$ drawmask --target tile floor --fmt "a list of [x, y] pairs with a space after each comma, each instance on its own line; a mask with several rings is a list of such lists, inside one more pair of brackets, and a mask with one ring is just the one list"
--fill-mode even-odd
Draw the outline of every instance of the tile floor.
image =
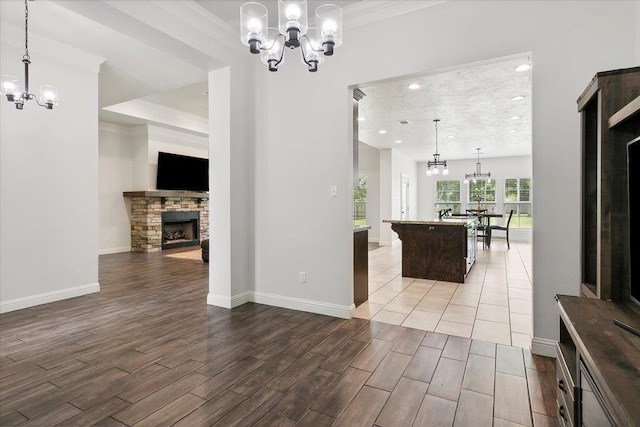
[[531, 244], [511, 242], [511, 249], [507, 249], [506, 240], [494, 240], [490, 249], [483, 249], [479, 243], [476, 261], [463, 284], [430, 280], [401, 277], [401, 243], [397, 242], [392, 246], [383, 246], [369, 252], [369, 300], [356, 308], [355, 317], [372, 320], [451, 335], [526, 348], [530, 347], [532, 323]]

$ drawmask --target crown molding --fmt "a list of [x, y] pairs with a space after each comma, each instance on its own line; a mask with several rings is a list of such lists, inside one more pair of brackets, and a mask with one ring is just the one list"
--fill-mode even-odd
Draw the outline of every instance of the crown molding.
[[343, 25], [345, 29], [352, 29], [417, 11], [428, 8], [447, 2], [449, 0], [431, 0], [427, 1], [419, 0], [380, 0], [378, 1], [361, 1], [343, 8]]

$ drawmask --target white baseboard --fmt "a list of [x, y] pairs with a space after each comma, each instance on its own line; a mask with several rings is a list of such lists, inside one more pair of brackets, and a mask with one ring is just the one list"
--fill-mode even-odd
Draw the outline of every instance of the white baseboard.
[[531, 352], [538, 355], [555, 358], [556, 356], [556, 341], [537, 337], [533, 337], [531, 341]]
[[103, 249], [99, 249], [98, 255], [102, 255], [113, 254], [118, 253], [131, 252], [131, 248], [132, 247], [128, 246], [127, 247], [107, 248]]
[[384, 246], [392, 246], [392, 241], [386, 241], [380, 240], [379, 243], [379, 245]]
[[319, 314], [348, 319], [352, 317], [355, 310], [355, 304], [351, 304], [350, 306], [346, 306], [303, 299], [285, 296], [270, 294], [259, 292], [254, 292], [253, 301], [257, 303], [285, 308]]
[[30, 296], [0, 302], [0, 313], [4, 313], [62, 300], [76, 297], [93, 293], [100, 292], [100, 284], [98, 282], [79, 286]]
[[247, 291], [232, 297], [226, 297], [209, 293], [207, 297], [207, 304], [230, 309], [241, 305], [248, 302], [252, 302], [284, 308], [348, 319], [352, 318], [355, 310], [355, 303], [348, 306], [334, 304], [296, 298], [251, 291]]
[[368, 238], [368, 242], [371, 243], [379, 243], [380, 241], [380, 239], [378, 238]]

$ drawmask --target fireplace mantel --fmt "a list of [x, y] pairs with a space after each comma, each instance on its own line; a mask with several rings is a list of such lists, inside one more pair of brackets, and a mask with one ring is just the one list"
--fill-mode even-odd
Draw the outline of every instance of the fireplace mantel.
[[126, 191], [122, 193], [126, 197], [144, 197], [167, 198], [171, 197], [176, 198], [182, 198], [209, 199], [209, 192], [180, 191], [162, 190], [155, 190], [153, 191]]

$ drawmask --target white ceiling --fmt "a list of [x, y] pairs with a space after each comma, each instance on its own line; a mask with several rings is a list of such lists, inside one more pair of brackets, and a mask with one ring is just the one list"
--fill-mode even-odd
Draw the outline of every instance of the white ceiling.
[[[56, 0], [30, 2], [30, 44], [35, 71], [37, 64], [37, 34], [46, 34], [47, 39], [58, 41], [105, 58], [99, 76], [100, 107], [123, 106], [129, 101], [144, 105], [155, 104], [191, 115], [200, 120], [208, 118], [206, 90], [207, 71], [218, 66], [215, 43], [240, 50], [244, 49], [237, 38], [240, 1], [204, 0], [173, 2], [168, 1]], [[526, 55], [504, 61], [371, 85], [361, 88], [367, 95], [360, 103], [361, 115], [367, 119], [360, 127], [360, 140], [378, 148], [394, 148], [417, 160], [431, 159], [436, 147], [432, 119], [439, 118], [439, 151], [444, 159], [473, 158], [477, 146], [489, 157], [529, 155], [531, 151], [531, 85], [529, 73], [516, 73], [512, 68], [526, 60]], [[344, 8], [346, 29], [437, 4], [441, 1], [369, 1], [333, 0]], [[18, 31], [24, 21], [23, 1], [19, 0], [1, 0], [0, 15], [3, 27], [12, 26]], [[125, 124], [148, 123], [149, 119], [101, 111], [101, 119]], [[266, 0], [270, 13], [270, 25], [277, 25], [277, 1]], [[309, 0], [309, 15], [324, 1]], [[416, 81], [423, 86], [415, 91], [409, 91], [406, 86]], [[515, 94], [523, 94], [527, 97], [518, 103], [509, 100]], [[408, 119], [411, 125], [399, 126], [395, 120]], [[515, 122], [508, 118], [517, 114], [523, 118]], [[389, 132], [385, 135], [376, 133], [383, 128]], [[456, 139], [445, 138], [452, 133]], [[399, 138], [403, 144], [393, 144]], [[344, 40], [348, 44], [348, 31]], [[509, 133], [513, 129], [519, 133]]]
[[[531, 154], [531, 71], [519, 72], [514, 69], [518, 65], [529, 62], [527, 54], [506, 59], [440, 72], [375, 84], [360, 88], [366, 95], [359, 103], [359, 116], [366, 120], [359, 122], [359, 141], [378, 148], [392, 148], [417, 161], [433, 160], [436, 147], [434, 119], [440, 119], [438, 126], [438, 150], [442, 160], [476, 158], [476, 148], [480, 147], [484, 157], [522, 156]], [[407, 87], [414, 82], [420, 85], [420, 89], [412, 90]], [[515, 101], [510, 98], [523, 94], [524, 100]], [[409, 125], [399, 125], [398, 120], [409, 120]], [[387, 134], [380, 134], [379, 130], [386, 130]], [[511, 119], [516, 116], [520, 119]]]

